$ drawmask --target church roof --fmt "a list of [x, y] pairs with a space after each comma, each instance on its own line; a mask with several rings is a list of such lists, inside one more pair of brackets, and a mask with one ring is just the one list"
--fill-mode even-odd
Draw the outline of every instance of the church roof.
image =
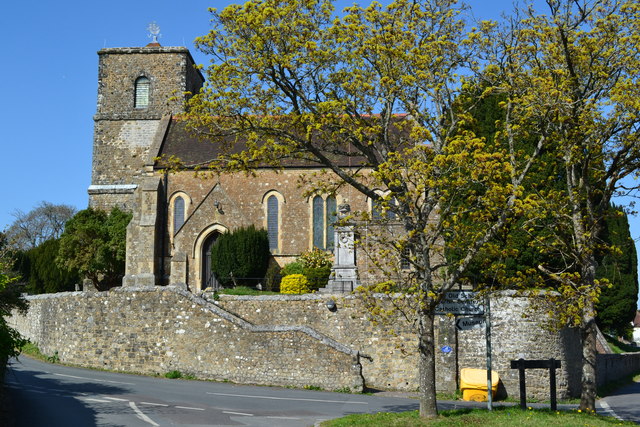
[[[172, 118], [168, 123], [160, 149], [157, 156], [165, 159], [176, 158], [187, 168], [201, 167], [205, 166], [223, 152], [221, 143], [198, 136], [192, 131], [187, 130], [185, 122], [179, 119]], [[348, 152], [358, 153], [355, 149], [349, 150], [348, 148], [340, 153], [324, 153], [328, 157], [342, 167], [355, 166], [362, 166], [366, 164], [364, 156], [347, 155]], [[287, 159], [282, 162], [282, 166], [290, 168], [303, 168], [323, 167], [319, 163], [306, 159]], [[243, 148], [236, 143], [230, 153], [239, 152]], [[162, 168], [161, 162], [155, 162], [155, 168]], [[230, 136], [227, 142], [233, 142]]]

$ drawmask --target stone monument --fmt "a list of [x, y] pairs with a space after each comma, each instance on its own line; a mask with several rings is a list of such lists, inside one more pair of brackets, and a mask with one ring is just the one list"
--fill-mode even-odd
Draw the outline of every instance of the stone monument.
[[[333, 265], [329, 282], [325, 288], [320, 289], [321, 292], [329, 293], [350, 292], [360, 285], [356, 264], [354, 241], [354, 225], [345, 224], [345, 225], [336, 226], [334, 231], [335, 235], [334, 241], [335, 243], [334, 254], [335, 260]], [[338, 208], [338, 217], [343, 220], [350, 212], [350, 204], [341, 204]]]

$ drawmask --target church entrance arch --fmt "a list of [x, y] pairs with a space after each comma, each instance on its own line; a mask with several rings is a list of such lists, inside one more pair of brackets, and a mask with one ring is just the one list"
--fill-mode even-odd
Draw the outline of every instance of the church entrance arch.
[[197, 289], [201, 291], [210, 288], [216, 291], [220, 286], [217, 280], [211, 270], [211, 249], [219, 236], [227, 231], [226, 227], [219, 225], [212, 225], [201, 232], [196, 241], [193, 254], [196, 266], [197, 282]]
[[220, 288], [219, 283], [212, 271], [211, 256], [211, 250], [220, 234], [218, 232], [214, 232], [207, 237], [203, 244], [201, 257], [202, 259], [202, 273], [201, 271], [202, 282], [201, 289], [210, 289], [216, 291]]

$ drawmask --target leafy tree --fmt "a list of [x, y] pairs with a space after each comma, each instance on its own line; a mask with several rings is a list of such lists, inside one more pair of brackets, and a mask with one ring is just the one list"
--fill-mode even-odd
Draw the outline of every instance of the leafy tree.
[[10, 253], [7, 249], [6, 242], [2, 241], [0, 232], [0, 365], [0, 369], [4, 369], [5, 364], [8, 358], [17, 356], [21, 348], [26, 342], [15, 329], [8, 326], [5, 317], [11, 315], [12, 310], [16, 309], [23, 313], [26, 312], [28, 305], [27, 301], [22, 298], [20, 289], [16, 284], [18, 278], [11, 275], [9, 271], [13, 263]]
[[[379, 231], [370, 233], [367, 247], [379, 275], [390, 278], [405, 295], [401, 297], [389, 296], [397, 306], [408, 302], [403, 311], [416, 324], [419, 354], [420, 412], [423, 417], [436, 417], [434, 337], [435, 307], [447, 291], [457, 284], [483, 247], [499, 232], [511, 216], [533, 208], [531, 201], [521, 197], [521, 184], [546, 139], [537, 137], [530, 152], [516, 151], [512, 142], [521, 135], [508, 114], [499, 136], [509, 141], [503, 148], [475, 136], [464, 124], [473, 120], [470, 111], [471, 76], [479, 71], [478, 58], [493, 39], [480, 37], [479, 29], [467, 34], [462, 9], [452, 0], [395, 0], [385, 7], [376, 2], [365, 8], [355, 5], [346, 9], [342, 17], [333, 17], [333, 6], [330, 0], [251, 0], [242, 5], [232, 5], [219, 12], [212, 10], [214, 29], [196, 41], [197, 47], [214, 58], [207, 71], [207, 87], [188, 101], [186, 118], [192, 131], [213, 140], [224, 152], [210, 164], [215, 173], [246, 171], [258, 166], [280, 166], [285, 159], [304, 159], [326, 168], [326, 173], [308, 178], [309, 192], [335, 193], [346, 185], [374, 201], [384, 215], [372, 223], [368, 212], [355, 213]], [[443, 258], [443, 245], [460, 250], [458, 259]], [[522, 89], [504, 91], [517, 100]], [[389, 218], [395, 218], [397, 226], [389, 227]], [[464, 207], [451, 201], [464, 198]], [[411, 267], [403, 270], [396, 259]]]
[[126, 228], [132, 216], [130, 213], [125, 213], [115, 206], [109, 214], [103, 211], [90, 208], [80, 211], [71, 219], [67, 222], [65, 230], [60, 239], [59, 253], [56, 261], [61, 268], [71, 270], [77, 270], [79, 274], [90, 279], [98, 290], [106, 290], [121, 283], [125, 268], [126, 240]]
[[596, 305], [597, 313], [596, 321], [603, 331], [627, 338], [631, 338], [631, 324], [635, 318], [637, 307], [638, 283], [637, 255], [634, 242], [631, 238], [627, 215], [620, 209], [614, 206], [610, 216], [605, 218], [605, 223], [603, 227], [602, 238], [606, 246], [616, 248], [607, 254], [598, 256], [598, 266], [596, 270], [596, 278], [606, 278], [612, 286], [604, 288]]
[[18, 263], [21, 276], [28, 284], [27, 288], [28, 292], [35, 294], [71, 291], [75, 290], [75, 284], [79, 283], [80, 279], [77, 271], [63, 269], [59, 267], [55, 261], [58, 255], [60, 244], [59, 239], [52, 239], [42, 243], [37, 247], [18, 255], [19, 261]]
[[239, 283], [249, 283], [265, 276], [268, 266], [270, 255], [267, 230], [262, 229], [258, 230], [252, 225], [246, 228], [242, 227], [232, 232], [219, 236], [211, 251], [212, 271], [223, 286], [233, 285], [235, 279]]
[[76, 213], [76, 209], [71, 206], [62, 204], [58, 205], [43, 201], [38, 204], [35, 208], [27, 213], [17, 210], [12, 213], [15, 219], [11, 226], [7, 229], [6, 234], [10, 244], [14, 249], [23, 250], [28, 250], [36, 247], [47, 240], [59, 238], [63, 231], [65, 223]]
[[[530, 94], [522, 105], [521, 116], [531, 134], [548, 140], [547, 149], [554, 156], [559, 188], [540, 192], [538, 213], [528, 221], [526, 228], [538, 249], [557, 262], [553, 265], [539, 264], [538, 269], [546, 278], [555, 282], [554, 289], [559, 293], [549, 301], [554, 304], [553, 315], [559, 324], [568, 324], [580, 328], [583, 345], [581, 410], [594, 409], [596, 393], [596, 342], [595, 338], [596, 302], [608, 281], [597, 278], [597, 254], [615, 253], [618, 249], [603, 240], [603, 227], [610, 214], [609, 205], [613, 196], [637, 191], [638, 183], [624, 184], [626, 177], [638, 176], [640, 161], [640, 147], [638, 143], [640, 80], [640, 5], [634, 1], [598, 0], [589, 1], [563, 0], [547, 0], [547, 13], [538, 13], [532, 7], [519, 11], [502, 33], [496, 32], [493, 37], [504, 40], [516, 40], [522, 48], [511, 50], [509, 55], [495, 55], [496, 74], [486, 76], [500, 79], [511, 87], [518, 87]], [[546, 233], [537, 233], [544, 226]]]

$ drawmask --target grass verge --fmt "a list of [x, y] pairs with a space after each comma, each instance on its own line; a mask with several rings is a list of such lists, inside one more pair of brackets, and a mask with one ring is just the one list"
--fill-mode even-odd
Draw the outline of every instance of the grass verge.
[[611, 417], [606, 417], [574, 411], [559, 411], [553, 412], [549, 410], [521, 410], [517, 408], [497, 408], [492, 411], [484, 409], [461, 409], [441, 412], [438, 418], [430, 420], [421, 420], [417, 411], [397, 413], [359, 414], [322, 422], [320, 427], [420, 427], [424, 426], [435, 427], [500, 427], [509, 426], [532, 427], [600, 427], [618, 425], [637, 425], [631, 422], [624, 422]]
[[232, 288], [224, 288], [217, 293], [221, 294], [232, 295], [279, 295], [279, 292], [266, 291], [258, 290], [254, 288], [245, 286], [239, 286]]

